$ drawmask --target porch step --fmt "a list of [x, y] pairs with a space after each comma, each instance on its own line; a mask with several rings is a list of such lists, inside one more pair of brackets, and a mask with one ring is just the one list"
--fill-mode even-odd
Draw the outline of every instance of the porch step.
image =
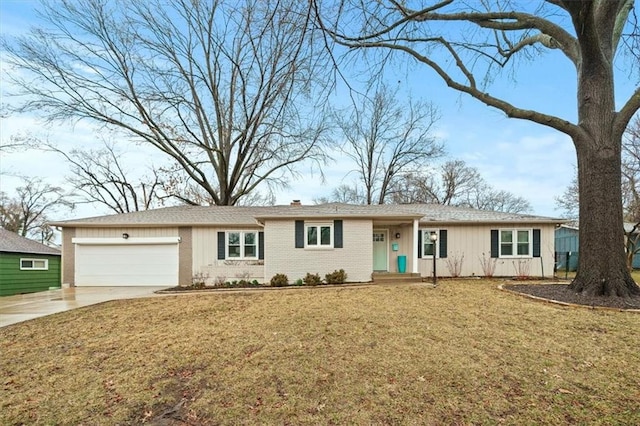
[[421, 282], [423, 277], [418, 273], [404, 273], [382, 272], [374, 272], [372, 275], [372, 281], [376, 283], [391, 283], [398, 282], [396, 283], [417, 282]]

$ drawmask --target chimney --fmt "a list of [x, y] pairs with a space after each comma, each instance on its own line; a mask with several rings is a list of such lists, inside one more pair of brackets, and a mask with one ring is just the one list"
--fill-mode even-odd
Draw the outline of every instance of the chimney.
[[294, 200], [289, 204], [292, 206], [300, 206], [302, 205], [300, 200], [298, 199]]

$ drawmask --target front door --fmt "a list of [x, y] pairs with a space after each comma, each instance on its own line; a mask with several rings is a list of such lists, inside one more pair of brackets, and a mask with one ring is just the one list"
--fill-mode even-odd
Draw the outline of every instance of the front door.
[[388, 271], [388, 244], [387, 239], [388, 235], [388, 231], [384, 230], [373, 230], [373, 271]]

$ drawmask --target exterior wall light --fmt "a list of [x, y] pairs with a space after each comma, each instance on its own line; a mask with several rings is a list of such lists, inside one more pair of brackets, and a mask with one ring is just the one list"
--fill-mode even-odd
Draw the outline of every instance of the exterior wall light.
[[125, 232], [125, 233], [122, 234], [122, 238], [124, 239], [128, 239], [129, 238], [129, 234]]

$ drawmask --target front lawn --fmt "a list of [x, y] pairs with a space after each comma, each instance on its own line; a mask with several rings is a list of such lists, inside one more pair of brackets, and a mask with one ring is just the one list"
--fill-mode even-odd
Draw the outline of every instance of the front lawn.
[[444, 281], [435, 289], [423, 284], [335, 288], [322, 287], [241, 293], [205, 293], [107, 303], [1, 328], [0, 373], [3, 381], [0, 424], [363, 424], [640, 424], [640, 314], [565, 308], [533, 301], [496, 289], [498, 281]]

